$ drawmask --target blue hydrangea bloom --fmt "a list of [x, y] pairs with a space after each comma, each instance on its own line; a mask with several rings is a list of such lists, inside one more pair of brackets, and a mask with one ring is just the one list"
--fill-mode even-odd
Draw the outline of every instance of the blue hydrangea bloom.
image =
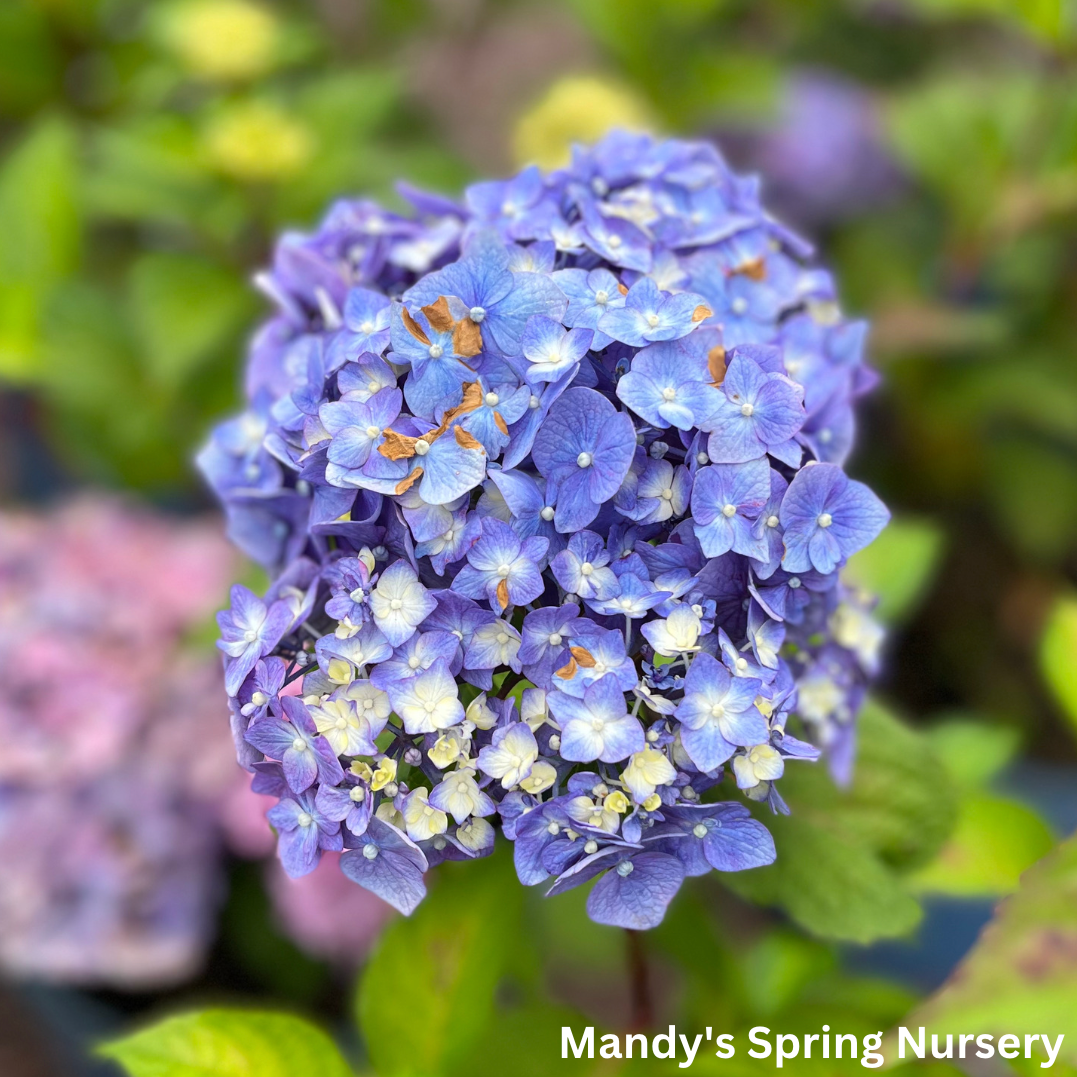
[[591, 148], [577, 147], [567, 168], [473, 185], [461, 204], [406, 188], [413, 215], [392, 214], [367, 201], [339, 201], [312, 234], [287, 234], [258, 283], [277, 308], [250, 346], [247, 412], [220, 425], [198, 461], [225, 508], [230, 536], [274, 577], [265, 597], [236, 586], [218, 624], [239, 760], [279, 802], [270, 814], [288, 873], [313, 871], [323, 850], [342, 850], [341, 871], [406, 914], [425, 896], [424, 873], [444, 860], [488, 856], [499, 833], [512, 844], [519, 880], [557, 893], [593, 881], [586, 908], [596, 921], [640, 930], [659, 924], [685, 877], [765, 866], [776, 852], [759, 810], [789, 811], [777, 789], [788, 761], [807, 766], [823, 747], [839, 781], [852, 766], [856, 714], [878, 660], [879, 633], [861, 594], [842, 584], [842, 565], [887, 523], [878, 498], [842, 470], [855, 435], [854, 403], [876, 380], [864, 361], [865, 326], [842, 317], [831, 279], [810, 261], [811, 248], [765, 213], [756, 180], [733, 175], [713, 145], [614, 132]]

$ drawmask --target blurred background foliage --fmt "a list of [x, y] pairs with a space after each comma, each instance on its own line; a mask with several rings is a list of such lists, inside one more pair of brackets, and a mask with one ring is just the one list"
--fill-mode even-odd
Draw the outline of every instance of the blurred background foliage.
[[[280, 229], [311, 226], [334, 195], [367, 195], [395, 203], [395, 178], [454, 194], [469, 179], [532, 161], [556, 167], [572, 139], [593, 139], [613, 124], [716, 139], [736, 167], [760, 171], [775, 211], [815, 241], [840, 280], [846, 308], [872, 319], [871, 353], [885, 380], [863, 409], [854, 469], [895, 509], [895, 524], [847, 567], [850, 580], [876, 595], [891, 636], [879, 697], [865, 711], [857, 777], [847, 792], [806, 766], [788, 777], [792, 818], [776, 821], [777, 865], [688, 893], [648, 943], [659, 1022], [814, 1029], [823, 1019], [850, 1031], [889, 1028], [963, 955], [996, 900], [1049, 853], [1006, 908], [1005, 930], [970, 956], [968, 997], [934, 999], [935, 1014], [970, 1013], [1037, 930], [1077, 931], [1053, 894], [1073, 891], [1073, 848], [1050, 851], [1077, 823], [1077, 163], [1077, 12], [1063, 0], [5, 0], [0, 10], [0, 498], [38, 503], [85, 485], [126, 489], [169, 509], [208, 506], [189, 461], [213, 420], [237, 407], [245, 338], [266, 305], [250, 284]], [[577, 895], [543, 904], [511, 883], [498, 857], [463, 892], [450, 864], [417, 917], [390, 927], [357, 992], [369, 1064], [386, 1077], [500, 1070], [504, 1057], [543, 1073], [564, 1015], [623, 1026], [628, 1005], [622, 938], [585, 920]], [[256, 875], [238, 867], [207, 974], [184, 994], [104, 1001], [84, 1027], [113, 1030], [117, 1016], [195, 999], [261, 998], [331, 1022], [347, 1053], [359, 1057], [341, 972], [300, 952], [270, 921]], [[408, 981], [434, 1030], [403, 1059], [396, 1045], [417, 1028], [376, 985]], [[235, 1032], [236, 1017], [205, 1016], [204, 1042], [281, 1043], [290, 1034], [266, 1025]], [[155, 1068], [159, 1042], [110, 1048], [137, 1075], [204, 1071]], [[1077, 963], [1045, 981], [1058, 1012], [1076, 1012]], [[311, 1037], [309, 1057], [337, 1050]], [[52, 1022], [57, 1001], [33, 1001]]]

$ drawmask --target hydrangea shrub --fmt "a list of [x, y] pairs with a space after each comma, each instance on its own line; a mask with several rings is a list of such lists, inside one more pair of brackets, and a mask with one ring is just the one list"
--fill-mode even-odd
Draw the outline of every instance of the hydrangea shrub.
[[776, 856], [769, 831], [749, 813], [744, 797], [787, 812], [777, 787], [787, 761], [814, 761], [825, 748], [839, 780], [851, 765], [856, 713], [874, 663], [879, 634], [862, 602], [839, 579], [844, 559], [874, 539], [889, 517], [876, 495], [841, 469], [854, 437], [853, 401], [875, 381], [862, 359], [865, 325], [843, 319], [829, 274], [811, 264], [809, 246], [765, 214], [755, 179], [732, 175], [713, 145], [614, 133], [547, 175], [532, 166], [511, 179], [472, 185], [462, 205], [402, 186], [410, 216], [361, 200], [335, 203], [314, 234], [285, 234], [260, 282], [277, 307], [251, 344], [247, 412], [218, 428], [199, 463], [226, 507], [231, 537], [276, 576], [263, 598], [237, 585], [219, 626], [237, 750], [257, 789], [280, 798], [270, 813], [285, 870], [297, 877], [314, 870], [323, 851], [341, 851], [342, 872], [407, 914], [422, 900], [427, 867], [489, 854], [498, 828], [512, 843], [520, 882], [560, 892], [596, 879], [587, 904], [593, 920], [640, 930], [657, 924], [686, 876], [766, 865]]

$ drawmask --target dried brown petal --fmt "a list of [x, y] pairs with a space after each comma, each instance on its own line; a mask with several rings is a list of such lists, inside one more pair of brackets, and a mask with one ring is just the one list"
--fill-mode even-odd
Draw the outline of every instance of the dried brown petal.
[[555, 671], [555, 676], [563, 680], [568, 680], [575, 676], [578, 666], [575, 658], [573, 656], [566, 665]]
[[449, 332], [453, 330], [455, 322], [450, 311], [447, 297], [441, 295], [435, 303], [424, 306], [421, 309], [433, 330], [440, 332]]
[[761, 281], [765, 279], [766, 275], [766, 268], [764, 259], [761, 255], [760, 257], [746, 262], [737, 267], [735, 272], [745, 276], [754, 281]]
[[495, 424], [501, 433], [508, 435], [508, 428], [504, 419], [500, 413], [495, 411], [494, 414], [494, 420]]
[[404, 493], [409, 489], [422, 477], [424, 470], [421, 466], [417, 466], [403, 479], [394, 487], [394, 494], [399, 495]]
[[459, 356], [470, 357], [477, 355], [482, 351], [483, 344], [480, 327], [469, 318], [465, 318], [455, 324], [453, 331], [453, 345], [455, 353]]
[[713, 385], [718, 388], [723, 382], [726, 371], [726, 349], [721, 345], [715, 345], [708, 351], [707, 362]]
[[469, 433], [457, 425], [453, 427], [453, 434], [458, 444], [465, 449], [477, 449], [482, 450], [482, 444]]
[[573, 646], [569, 648], [571, 654], [580, 667], [587, 668], [594, 668], [596, 664], [596, 660], [592, 654], [585, 648], [581, 646]]
[[509, 604], [509, 597], [507, 584], [507, 580], [503, 579], [497, 584], [496, 593], [501, 609], [505, 610]]
[[425, 345], [430, 346], [431, 342], [425, 331], [421, 328], [411, 315], [405, 306], [401, 306], [403, 324], [412, 336]]
[[622, 283], [618, 283], [618, 290], [622, 296], [627, 295], [629, 290], [627, 286]]
[[389, 460], [397, 460], [411, 457], [415, 455], [415, 444], [420, 439], [400, 434], [390, 429], [385, 429], [383, 432], [384, 440], [378, 447], [378, 452]]
[[714, 313], [711, 309], [705, 305], [701, 304], [694, 309], [692, 316], [692, 323], [698, 323], [708, 318]]

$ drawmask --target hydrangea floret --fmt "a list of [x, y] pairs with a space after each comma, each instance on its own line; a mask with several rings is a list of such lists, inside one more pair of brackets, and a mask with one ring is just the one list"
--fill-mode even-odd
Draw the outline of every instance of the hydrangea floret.
[[810, 246], [765, 213], [755, 179], [732, 174], [713, 145], [613, 132], [592, 148], [576, 148], [569, 167], [471, 186], [462, 204], [401, 186], [412, 212], [398, 215], [368, 201], [338, 201], [313, 234], [285, 234], [259, 283], [277, 306], [250, 346], [247, 413], [219, 428], [199, 460], [226, 509], [232, 539], [276, 576], [264, 601], [238, 587], [220, 625], [237, 752], [259, 791], [273, 793], [282, 864], [295, 877], [314, 870], [323, 851], [340, 849], [343, 873], [407, 914], [422, 900], [429, 866], [488, 855], [499, 831], [512, 843], [520, 882], [560, 892], [596, 879], [587, 903], [593, 920], [639, 930], [657, 925], [685, 877], [766, 865], [776, 858], [772, 838], [744, 801], [788, 811], [777, 786], [787, 761], [827, 757], [839, 781], [851, 768], [857, 710], [876, 661], [879, 634], [861, 598], [842, 583], [841, 566], [885, 527], [889, 515], [874, 493], [842, 471], [854, 434], [853, 404], [876, 380], [863, 360], [864, 326], [843, 318], [829, 274], [812, 264]]

